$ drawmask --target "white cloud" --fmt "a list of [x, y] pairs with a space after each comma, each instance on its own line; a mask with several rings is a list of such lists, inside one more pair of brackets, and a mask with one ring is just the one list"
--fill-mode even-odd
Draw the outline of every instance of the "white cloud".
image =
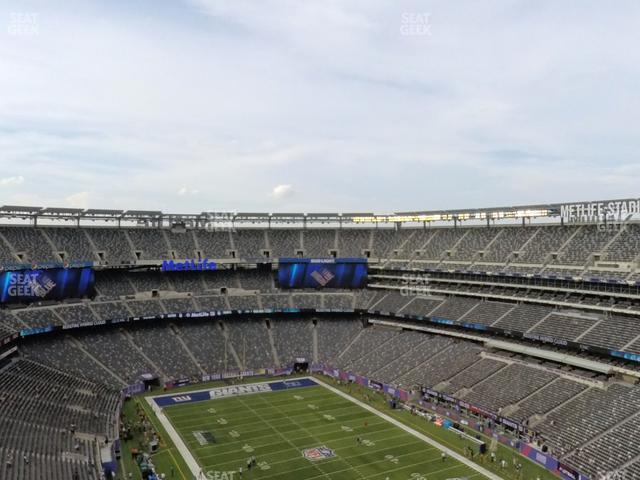
[[66, 203], [69, 207], [85, 209], [89, 207], [89, 194], [86, 190], [82, 192], [79, 192], [71, 195], [65, 198]]
[[281, 184], [274, 187], [270, 195], [272, 197], [278, 200], [289, 198], [295, 194], [295, 192], [292, 185], [286, 184]]
[[5, 186], [11, 186], [20, 185], [24, 183], [24, 177], [20, 175], [21, 176], [14, 176], [2, 178], [0, 180], [0, 185]]
[[182, 186], [177, 192], [179, 196], [193, 195], [197, 195], [199, 194], [199, 190], [195, 189], [191, 189], [186, 186]]

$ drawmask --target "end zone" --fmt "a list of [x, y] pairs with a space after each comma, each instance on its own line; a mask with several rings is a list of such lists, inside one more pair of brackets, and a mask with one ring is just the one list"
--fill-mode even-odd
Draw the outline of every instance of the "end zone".
[[314, 379], [307, 377], [302, 378], [282, 381], [275, 381], [228, 386], [171, 395], [172, 394], [149, 397], [154, 401], [157, 406], [162, 408], [174, 405], [198, 402], [228, 397], [254, 394], [313, 386], [319, 385]]

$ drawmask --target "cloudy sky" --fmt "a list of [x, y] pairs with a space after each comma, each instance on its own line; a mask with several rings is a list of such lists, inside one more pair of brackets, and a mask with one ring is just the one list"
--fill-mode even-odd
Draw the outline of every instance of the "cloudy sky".
[[640, 197], [640, 2], [562, 1], [523, 1], [233, 0], [80, 0], [0, 1], [0, 204], [150, 209], [181, 213], [209, 210], [248, 211], [367, 211], [382, 212]]

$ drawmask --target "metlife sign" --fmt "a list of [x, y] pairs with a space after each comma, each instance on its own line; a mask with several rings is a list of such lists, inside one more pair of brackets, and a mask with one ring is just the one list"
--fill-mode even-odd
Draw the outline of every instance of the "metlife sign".
[[161, 270], [162, 272], [185, 271], [199, 271], [216, 270], [218, 265], [214, 262], [210, 262], [208, 258], [202, 260], [188, 259], [183, 262], [176, 262], [172, 260], [162, 262]]
[[607, 219], [614, 220], [623, 220], [629, 216], [634, 216], [640, 214], [640, 199], [626, 199], [624, 200], [618, 200], [594, 202], [565, 204], [560, 205], [560, 216], [567, 221], [595, 221]]

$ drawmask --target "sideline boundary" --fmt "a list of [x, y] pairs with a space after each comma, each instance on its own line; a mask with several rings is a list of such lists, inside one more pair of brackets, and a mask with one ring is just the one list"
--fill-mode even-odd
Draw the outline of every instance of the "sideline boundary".
[[362, 408], [374, 414], [406, 432], [410, 434], [441, 451], [445, 452], [449, 457], [453, 458], [486, 477], [492, 480], [503, 480], [501, 477], [489, 471], [484, 468], [445, 446], [433, 439], [411, 428], [399, 421], [353, 397], [332, 386], [325, 383], [317, 378], [315, 378], [316, 382], [320, 385], [338, 395], [356, 404]]
[[161, 408], [153, 400], [154, 397], [146, 397], [145, 399], [162, 425], [164, 427], [179, 453], [183, 458], [189, 469], [195, 478], [199, 478], [201, 472], [201, 468], [185, 444], [181, 437], [175, 429]]
[[[406, 425], [392, 417], [324, 382], [316, 377], [299, 377], [315, 381], [318, 385], [372, 413], [380, 418], [426, 443], [434, 447], [480, 474], [491, 480], [503, 480], [501, 477], [489, 471], [431, 438]], [[194, 477], [198, 478], [202, 469], [189, 450], [179, 434], [175, 429], [161, 407], [154, 401], [155, 395], [144, 398], [151, 407], [154, 413], [169, 435], [175, 446], [189, 468]], [[189, 391], [182, 394], [188, 395]]]

